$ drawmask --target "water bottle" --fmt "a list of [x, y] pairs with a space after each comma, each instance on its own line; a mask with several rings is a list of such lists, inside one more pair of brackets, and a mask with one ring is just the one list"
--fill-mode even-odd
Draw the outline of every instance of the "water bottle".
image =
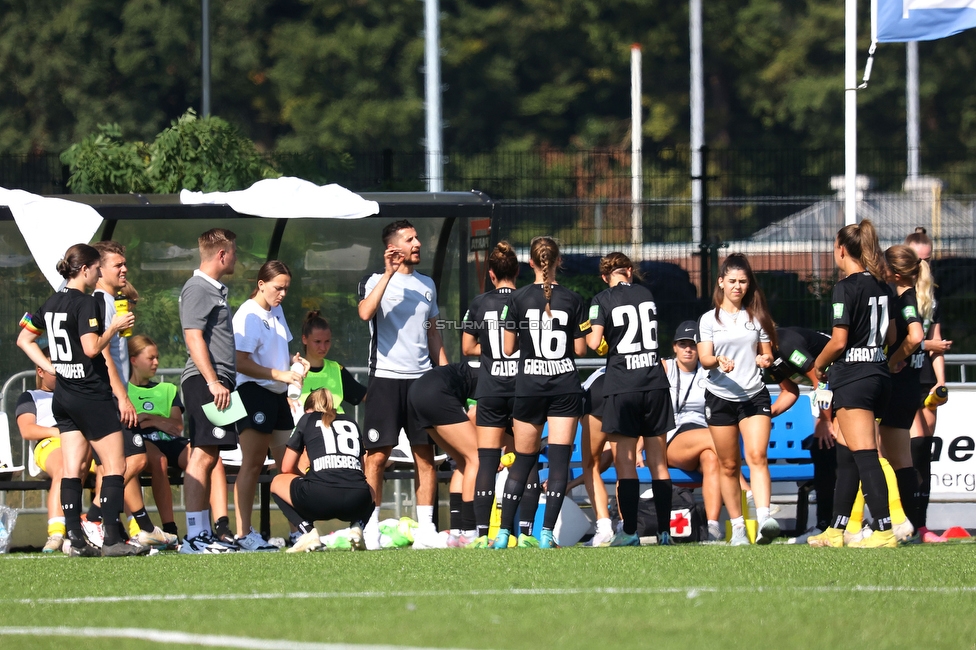
[[[291, 399], [299, 399], [302, 392], [302, 387], [289, 383], [287, 390], [287, 396]], [[302, 375], [304, 374], [304, 365], [297, 361], [289, 368], [293, 372]]]
[[[116, 297], [114, 304], [115, 308], [117, 314], [125, 314], [129, 312], [129, 303], [127, 298], [120, 292]], [[123, 330], [118, 334], [123, 337], [131, 337], [132, 333], [132, 328], [130, 327]]]
[[924, 402], [925, 407], [933, 411], [946, 402], [948, 398], [948, 392], [946, 386], [938, 386], [935, 391], [927, 396]]

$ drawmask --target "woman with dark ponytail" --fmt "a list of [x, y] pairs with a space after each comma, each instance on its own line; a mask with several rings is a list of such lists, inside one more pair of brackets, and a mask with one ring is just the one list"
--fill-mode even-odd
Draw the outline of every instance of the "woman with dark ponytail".
[[705, 395], [706, 419], [721, 467], [720, 488], [732, 526], [731, 545], [749, 545], [749, 541], [741, 509], [740, 486], [741, 463], [739, 441], [741, 433], [759, 523], [756, 544], [767, 544], [780, 534], [780, 525], [770, 515], [771, 484], [767, 461], [767, 450], [771, 428], [771, 398], [762, 378], [762, 369], [772, 365], [772, 351], [777, 342], [775, 328], [762, 291], [745, 256], [732, 253], [722, 264], [713, 297], [714, 309], [700, 317], [698, 350], [701, 366], [708, 370]]
[[[100, 276], [100, 252], [87, 244], [77, 244], [69, 249], [57, 266], [58, 271], [67, 281], [66, 286], [54, 295], [25, 323], [16, 343], [37, 366], [57, 376], [52, 409], [60, 435], [65, 475], [61, 483], [61, 499], [64, 512], [69, 556], [125, 556], [149, 553], [149, 547], [128, 545], [121, 538], [119, 520], [122, 508], [125, 465], [121, 423], [116, 401], [123, 396], [114, 394], [107, 363], [112, 363], [107, 346], [115, 334], [133, 325], [133, 313], [118, 314], [106, 326], [104, 303], [86, 293], [95, 287]], [[87, 539], [81, 525], [82, 480], [87, 474], [91, 448], [99, 455], [104, 472], [100, 497], [104, 530], [104, 541], [100, 552]], [[50, 358], [46, 357], [36, 342], [42, 332], [47, 334]], [[133, 412], [124, 424], [133, 428], [137, 423]]]
[[851, 224], [838, 231], [834, 247], [834, 260], [845, 277], [834, 286], [832, 298], [833, 328], [831, 338], [817, 358], [815, 368], [822, 381], [829, 379], [835, 417], [840, 430], [837, 447], [837, 479], [831, 525], [821, 534], [808, 538], [809, 545], [839, 547], [844, 545], [844, 534], [856, 497], [860, 481], [876, 527], [870, 536], [849, 545], [868, 548], [897, 546], [892, 529], [887, 486], [877, 450], [875, 419], [883, 415], [891, 393], [891, 379], [884, 347], [894, 343], [897, 333], [891, 310], [893, 299], [886, 283], [887, 269], [872, 222], [865, 219], [859, 224]]
[[[504, 352], [502, 315], [516, 287], [519, 265], [515, 251], [507, 241], [500, 241], [487, 258], [488, 274], [494, 289], [475, 297], [463, 318], [462, 349], [464, 356], [480, 356], [478, 388], [475, 397], [477, 401], [476, 424], [479, 463], [473, 504], [477, 538], [469, 546], [484, 548], [490, 544], [487, 535], [493, 501], [496, 475], [501, 456], [505, 433], [511, 430], [519, 355], [506, 356]], [[534, 546], [536, 541], [531, 536], [531, 527], [539, 498], [538, 468], [534, 465], [528, 477], [526, 491], [523, 495], [519, 542], [523, 546]]]
[[535, 282], [513, 292], [499, 318], [505, 323], [504, 351], [510, 358], [518, 349], [520, 356], [515, 385], [513, 419], [516, 459], [510, 468], [503, 501], [501, 526], [493, 546], [497, 549], [506, 548], [514, 527], [515, 514], [530, 474], [538, 459], [543, 428], [548, 423], [548, 453], [550, 472], [547, 484], [545, 518], [539, 540], [539, 548], [555, 548], [553, 531], [566, 491], [572, 446], [583, 407], [581, 386], [574, 359], [587, 351], [585, 337], [591, 330], [580, 296], [554, 282], [559, 263], [559, 247], [551, 237], [536, 237], [530, 244], [530, 264], [535, 274]]

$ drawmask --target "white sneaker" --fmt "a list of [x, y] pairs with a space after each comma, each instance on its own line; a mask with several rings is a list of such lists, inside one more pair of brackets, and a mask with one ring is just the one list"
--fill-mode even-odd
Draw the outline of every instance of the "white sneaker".
[[245, 537], [237, 538], [236, 542], [242, 552], [267, 552], [278, 551], [278, 548], [267, 543], [261, 535], [252, 528]]
[[787, 541], [788, 544], [807, 544], [807, 540], [811, 537], [820, 534], [824, 531], [815, 526], [810, 528], [802, 534], [796, 537], [789, 538]]
[[774, 539], [778, 537], [781, 531], [779, 523], [773, 517], [769, 517], [762, 521], [759, 525], [756, 538], [756, 544], [763, 545], [770, 544]]
[[313, 527], [308, 533], [302, 534], [296, 543], [284, 551], [287, 553], [297, 553], [314, 551], [319, 549], [322, 545], [318, 531]]
[[432, 526], [423, 526], [414, 531], [414, 540], [411, 548], [421, 550], [447, 548], [448, 546], [449, 531], [444, 531], [440, 533]]
[[604, 531], [598, 530], [590, 541], [589, 546], [594, 547], [608, 547], [613, 537], [613, 533], [605, 530]]
[[892, 527], [892, 531], [898, 541], [904, 543], [914, 535], [915, 531], [914, 527], [908, 519]]
[[165, 532], [156, 525], [152, 531], [148, 532], [140, 530], [136, 538], [139, 544], [145, 546], [149, 546], [155, 548], [168, 548], [175, 547], [178, 541], [178, 536]]
[[732, 531], [732, 537], [729, 543], [730, 546], [737, 546], [750, 545], [749, 539], [745, 525], [740, 526], [733, 526]]
[[101, 548], [104, 542], [104, 534], [102, 522], [89, 522], [86, 517], [81, 520], [82, 528], [89, 541], [96, 547]]

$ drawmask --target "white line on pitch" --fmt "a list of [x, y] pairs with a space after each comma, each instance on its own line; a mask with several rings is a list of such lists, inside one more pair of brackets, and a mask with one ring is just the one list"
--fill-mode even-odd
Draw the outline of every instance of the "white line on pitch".
[[344, 643], [340, 644], [305, 642], [289, 640], [267, 639], [221, 635], [197, 634], [164, 630], [134, 628], [64, 627], [0, 627], [0, 636], [58, 637], [71, 637], [76, 639], [113, 638], [136, 639], [143, 642], [165, 643], [224, 648], [240, 648], [248, 650], [425, 650], [427, 649], [401, 646]]
[[597, 587], [476, 590], [320, 592], [226, 594], [158, 594], [45, 598], [0, 599], [0, 604], [39, 605], [60, 605], [129, 602], [204, 601], [294, 600], [369, 599], [392, 598], [471, 597], [594, 595], [655, 595], [684, 594], [690, 598], [709, 593], [751, 594], [770, 593], [904, 593], [951, 594], [976, 593], [976, 586], [944, 587], [925, 587], [870, 585], [852, 585], [848, 586], [791, 586], [721, 587], [699, 586], [677, 587]]

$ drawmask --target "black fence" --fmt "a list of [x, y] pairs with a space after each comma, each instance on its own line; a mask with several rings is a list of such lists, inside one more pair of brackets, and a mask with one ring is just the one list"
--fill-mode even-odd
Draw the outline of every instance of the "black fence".
[[[728, 251], [748, 254], [781, 324], [827, 328], [829, 291], [837, 277], [832, 258], [832, 236], [844, 223], [842, 196], [833, 183], [844, 171], [843, 150], [704, 150], [704, 196], [698, 204], [692, 202], [691, 151], [678, 147], [643, 152], [642, 200], [631, 202], [631, 152], [623, 150], [573, 151], [551, 149], [492, 153], [448, 153], [442, 158], [445, 190], [481, 190], [496, 201], [494, 237], [507, 239], [523, 252], [536, 234], [557, 236], [564, 250], [564, 280], [588, 298], [602, 287], [595, 271], [599, 256], [617, 248], [640, 260], [661, 303], [665, 330], [701, 312], [714, 283], [714, 271]], [[859, 172], [869, 179], [858, 207], [858, 218], [872, 218], [887, 245], [899, 242], [917, 226], [926, 227], [936, 243], [933, 266], [938, 281], [946, 337], [955, 340], [954, 352], [976, 352], [976, 301], [976, 197], [969, 195], [976, 183], [976, 167], [960, 152], [923, 152], [923, 161], [937, 161], [930, 171], [939, 181], [923, 179], [906, 188], [904, 151], [862, 150], [859, 154]], [[268, 154], [269, 162], [282, 174], [299, 176], [319, 183], [336, 182], [354, 191], [425, 191], [425, 153], [386, 151], [359, 153]], [[0, 187], [25, 189], [42, 195], [66, 192], [67, 171], [54, 154], [24, 156], [0, 155]]]

